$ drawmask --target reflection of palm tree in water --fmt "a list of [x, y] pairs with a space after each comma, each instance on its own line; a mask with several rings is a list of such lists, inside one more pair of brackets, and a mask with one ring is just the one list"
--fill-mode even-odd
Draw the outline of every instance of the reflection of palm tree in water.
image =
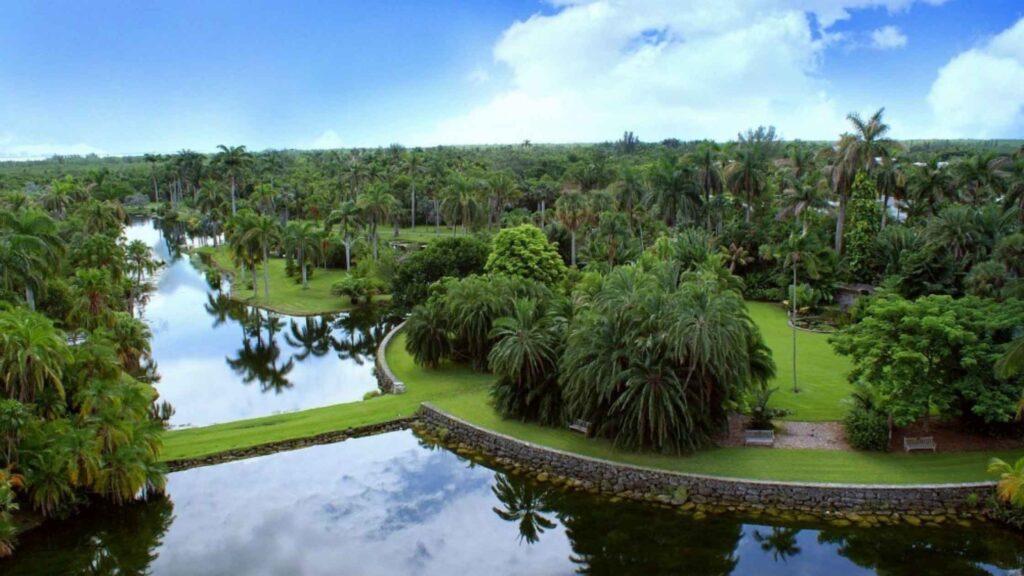
[[795, 557], [801, 553], [801, 549], [797, 544], [796, 537], [800, 530], [796, 528], [776, 526], [771, 528], [770, 533], [765, 534], [760, 531], [755, 529], [753, 536], [754, 540], [760, 544], [763, 551], [772, 553], [773, 558], [777, 563], [780, 559], [784, 562], [790, 557]]
[[333, 328], [345, 332], [344, 337], [334, 337], [333, 342], [333, 347], [341, 360], [352, 360], [361, 365], [368, 359], [372, 358], [377, 348], [391, 327], [395, 325], [395, 319], [383, 313], [380, 309], [369, 306], [355, 308], [347, 314], [341, 315], [334, 323]]
[[205, 311], [215, 319], [211, 327], [216, 328], [226, 323], [228, 319], [236, 319], [238, 306], [227, 295], [220, 293], [216, 294], [212, 293], [207, 293], [207, 301], [204, 305]]
[[501, 519], [510, 522], [518, 522], [519, 534], [519, 542], [525, 541], [529, 544], [533, 544], [539, 541], [539, 536], [546, 530], [553, 529], [557, 524], [542, 514], [555, 512], [547, 503], [550, 490], [542, 488], [519, 481], [510, 481], [506, 475], [499, 473], [495, 473], [495, 483], [491, 489], [503, 506], [503, 510], [497, 507], [491, 508]]
[[[235, 358], [226, 358], [227, 364], [242, 377], [244, 383], [249, 384], [258, 380], [263, 392], [273, 391], [279, 393], [286, 389], [291, 388], [292, 384], [287, 377], [294, 367], [294, 358], [290, 356], [284, 364], [279, 364], [281, 350], [276, 341], [275, 334], [282, 329], [282, 319], [269, 313], [266, 320], [258, 309], [249, 308], [241, 322], [243, 329], [243, 347], [236, 352]], [[267, 339], [263, 337], [263, 325], [267, 326]]]
[[311, 356], [316, 357], [321, 357], [327, 354], [333, 348], [332, 328], [333, 316], [318, 317], [306, 317], [301, 325], [294, 318], [290, 322], [290, 330], [285, 335], [285, 339], [290, 346], [302, 350], [293, 357], [300, 362]]

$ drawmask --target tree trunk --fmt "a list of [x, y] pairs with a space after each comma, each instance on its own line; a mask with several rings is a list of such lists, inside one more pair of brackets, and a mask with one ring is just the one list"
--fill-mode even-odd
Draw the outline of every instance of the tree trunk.
[[304, 250], [300, 247], [299, 253], [299, 257], [301, 262], [302, 284], [304, 290], [309, 288], [308, 284], [307, 277], [306, 261], [304, 257]]
[[36, 311], [36, 305], [34, 292], [31, 286], [26, 285], [25, 289], [25, 293], [26, 301], [31, 311]]
[[411, 188], [411, 227], [414, 233], [415, 232], [416, 222], [416, 200], [415, 185], [413, 184]]
[[344, 243], [345, 249], [346, 267], [346, 271], [351, 270], [351, 241], [347, 234]]
[[266, 244], [263, 247], [263, 260], [264, 292], [265, 298], [269, 303], [269, 253], [268, 255], [269, 248]]
[[881, 230], [884, 230], [886, 226], [888, 213], [889, 196], [889, 192], [883, 193], [883, 207], [881, 219]]
[[793, 288], [792, 301], [792, 355], [793, 393], [799, 393], [799, 389], [797, 377], [797, 263], [794, 257], [793, 266]]
[[843, 252], [844, 243], [845, 223], [846, 208], [847, 202], [845, 194], [841, 194], [837, 216], [835, 246], [835, 250], [840, 257]]
[[435, 223], [435, 235], [440, 235], [440, 213], [438, 203], [436, 199], [433, 202], [434, 207]]
[[253, 263], [252, 270], [252, 284], [254, 293], [253, 296], [254, 298], [258, 297], [258, 281], [256, 272], [255, 267], [255, 263]]
[[571, 234], [571, 264], [574, 268], [576, 265], [576, 231], [572, 229]]
[[233, 174], [231, 177], [231, 199], [232, 215], [234, 216], [236, 213], [236, 182], [235, 177]]
[[378, 242], [377, 225], [375, 221], [371, 226], [372, 253], [374, 261], [378, 261]]

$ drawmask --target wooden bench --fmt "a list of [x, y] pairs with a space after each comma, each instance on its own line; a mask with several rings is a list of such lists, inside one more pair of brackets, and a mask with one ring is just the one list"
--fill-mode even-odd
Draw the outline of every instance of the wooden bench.
[[577, 419], [572, 421], [569, 425], [569, 429], [583, 434], [587, 435], [589, 431], [590, 423], [587, 421]]
[[770, 447], [774, 445], [774, 430], [755, 430], [749, 429], [745, 431], [745, 445], [762, 446], [766, 446]]
[[903, 442], [904, 448], [907, 453], [915, 450], [929, 450], [935, 453], [936, 449], [936, 444], [933, 436], [926, 436], [922, 437], [904, 437]]

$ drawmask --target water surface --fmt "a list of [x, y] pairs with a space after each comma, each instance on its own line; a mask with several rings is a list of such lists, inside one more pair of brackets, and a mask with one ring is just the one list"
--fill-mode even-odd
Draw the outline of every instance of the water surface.
[[1011, 574], [1024, 563], [1024, 541], [1016, 534], [991, 527], [929, 529], [910, 527], [863, 529], [766, 522], [714, 516], [699, 520], [678, 511], [618, 502], [584, 494], [566, 493], [471, 463], [443, 449], [422, 446], [411, 432], [404, 431], [171, 474], [167, 497], [121, 509], [94, 507], [66, 522], [52, 522], [24, 536], [14, 559], [0, 565], [1, 574], [203, 574], [292, 575], [346, 574], [377, 575], [406, 574], [447, 575], [617, 574], [760, 575], [807, 574]]
[[125, 232], [129, 240], [139, 239], [149, 244], [165, 266], [157, 273], [155, 290], [142, 312], [153, 333], [151, 348], [162, 380], [156, 385], [162, 397], [175, 407], [172, 426], [198, 426], [360, 400], [366, 392], [377, 388], [372, 366], [376, 346], [391, 325], [377, 309], [361, 309], [351, 313], [304, 317], [294, 317], [266, 312], [230, 300], [227, 295], [210, 287], [201, 271], [179, 249], [186, 240], [171, 227], [162, 228], [158, 221], [145, 220], [132, 223]]

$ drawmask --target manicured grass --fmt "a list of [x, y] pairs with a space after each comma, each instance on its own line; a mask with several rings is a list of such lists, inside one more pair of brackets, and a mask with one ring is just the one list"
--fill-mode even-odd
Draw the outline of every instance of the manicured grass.
[[[454, 235], [450, 226], [442, 224], [440, 228], [440, 233], [437, 232], [433, 223], [427, 225], [418, 225], [414, 228], [410, 227], [401, 227], [397, 239], [398, 240], [425, 244], [437, 238], [463, 235], [461, 227], [457, 228]], [[395, 240], [396, 238], [393, 234], [393, 228], [381, 229], [381, 239], [387, 241]]]
[[774, 407], [788, 409], [792, 413], [785, 419], [797, 421], [828, 421], [841, 420], [848, 409], [847, 399], [853, 389], [846, 377], [852, 366], [848, 358], [836, 354], [828, 341], [829, 335], [801, 331], [797, 331], [797, 373], [800, 392], [794, 394], [792, 379], [792, 330], [789, 326], [785, 312], [776, 304], [757, 302], [747, 302], [751, 317], [758, 325], [768, 345], [772, 349], [778, 374], [771, 385], [778, 388], [769, 404]]
[[487, 388], [490, 377], [462, 369], [447, 367], [441, 370], [428, 370], [415, 365], [397, 338], [387, 350], [387, 360], [393, 371], [411, 390], [449, 390], [453, 379], [459, 379], [464, 384], [459, 393], [428, 398], [440, 408], [477, 425], [536, 444], [592, 457], [669, 470], [718, 476], [770, 480], [872, 484], [943, 483], [993, 480], [985, 471], [988, 458], [995, 456], [1009, 460], [1024, 456], [1024, 450], [906, 455], [820, 450], [742, 448], [722, 448], [706, 450], [687, 457], [635, 453], [618, 450], [607, 441], [586, 438], [570, 431], [502, 419], [489, 403]]
[[316, 268], [309, 278], [309, 288], [305, 289], [295, 279], [285, 275], [285, 259], [274, 258], [269, 261], [270, 293], [269, 301], [264, 299], [262, 266], [257, 266], [257, 272], [259, 288], [258, 295], [253, 295], [251, 277], [246, 274], [244, 283], [233, 263], [227, 245], [215, 247], [202, 247], [196, 251], [210, 255], [218, 267], [231, 273], [235, 280], [232, 285], [232, 297], [240, 301], [263, 307], [283, 314], [300, 315], [307, 315], [342, 311], [352, 307], [350, 300], [346, 297], [332, 295], [329, 290], [333, 284], [348, 274], [344, 270]]
[[[443, 402], [468, 393], [478, 398], [473, 403], [483, 404], [490, 376], [476, 373], [465, 367], [450, 365], [423, 374], [414, 381], [407, 384], [407, 392], [402, 395], [385, 395], [365, 401], [349, 403], [204, 427], [175, 430], [165, 433], [162, 459], [167, 460], [193, 458], [239, 448], [304, 437], [412, 416], [423, 401]], [[416, 368], [411, 359], [404, 351], [404, 335], [399, 335], [392, 344], [392, 349], [402, 351], [391, 367], [407, 373]]]

